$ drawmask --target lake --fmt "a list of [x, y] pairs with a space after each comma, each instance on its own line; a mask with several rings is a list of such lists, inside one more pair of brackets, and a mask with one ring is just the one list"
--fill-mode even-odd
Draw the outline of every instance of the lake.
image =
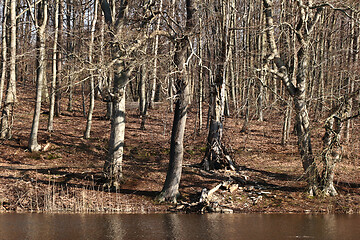
[[139, 239], [179, 239], [183, 240], [194, 239], [199, 240], [204, 239], [208, 240], [237, 239], [263, 240], [268, 239], [276, 240], [285, 239], [322, 239], [331, 240], [360, 239], [360, 215], [315, 215], [293, 214], [208, 214], [204, 215], [190, 214], [85, 214], [25, 214], [5, 213], [0, 215], [0, 239], [10, 240], [15, 239], [44, 239], [48, 240], [55, 239], [120, 239], [128, 240]]

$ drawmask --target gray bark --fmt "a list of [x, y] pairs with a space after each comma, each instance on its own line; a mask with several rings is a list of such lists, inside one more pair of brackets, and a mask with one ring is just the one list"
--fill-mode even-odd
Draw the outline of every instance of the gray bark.
[[59, 17], [58, 19], [59, 11], [59, 0], [55, 0], [55, 8], [54, 25], [55, 31], [54, 35], [53, 54], [53, 61], [52, 65], [53, 69], [53, 73], [51, 85], [50, 104], [50, 108], [48, 122], [47, 130], [51, 132], [54, 128], [53, 123], [54, 119], [55, 105], [56, 86], [57, 74], [57, 48], [58, 42], [59, 22]]
[[176, 202], [179, 195], [179, 188], [182, 170], [183, 153], [184, 151], [183, 144], [186, 122], [188, 103], [189, 105], [189, 92], [188, 79], [185, 74], [186, 70], [185, 64], [187, 51], [189, 44], [188, 34], [190, 34], [193, 28], [192, 18], [194, 9], [194, 4], [193, 0], [186, 0], [186, 10], [187, 16], [185, 30], [185, 35], [179, 36], [176, 41], [175, 46], [174, 62], [179, 72], [176, 77], [177, 98], [175, 104], [173, 124], [171, 137], [170, 152], [170, 159], [165, 182], [162, 190], [156, 199], [161, 202], [164, 201]]
[[229, 14], [230, 5], [221, 0], [218, 4], [220, 4], [217, 8], [223, 11], [216, 13], [219, 18], [217, 22], [218, 24], [217, 29], [221, 37], [218, 41], [218, 63], [216, 67], [217, 69], [214, 82], [211, 86], [210, 99], [210, 122], [207, 143], [207, 148], [204, 159], [201, 164], [205, 170], [224, 168], [229, 167], [235, 169], [232, 162], [227, 154], [222, 142], [223, 130], [223, 120], [225, 116], [226, 90], [226, 78], [228, 61], [229, 45], [227, 41], [229, 33], [230, 12]]
[[[54, 112], [55, 116], [59, 117], [61, 113], [61, 104], [62, 88], [61, 90], [62, 82], [61, 74], [62, 70], [62, 66], [63, 58], [62, 49], [58, 49], [60, 50], [57, 53], [57, 63], [56, 70], [57, 74], [56, 77], [55, 98], [55, 103]], [[61, 46], [62, 48], [63, 40], [63, 17], [64, 5], [64, 1], [59, 1], [59, 9], [58, 22], [60, 23], [58, 27], [58, 37], [57, 44]]]
[[7, 36], [6, 36], [8, 13], [8, 6], [9, 0], [5, 0], [4, 2], [3, 9], [3, 13], [2, 32], [2, 69], [0, 83], [0, 110], [2, 106], [4, 87], [6, 77], [7, 69], [7, 61], [8, 63], [7, 52], [8, 47], [7, 44]]
[[[92, 122], [93, 114], [95, 99], [94, 75], [93, 70], [92, 69], [89, 73], [90, 75], [90, 102], [88, 114], [87, 119], [87, 123], [84, 135], [85, 140], [86, 139], [90, 138], [90, 134]], [[93, 53], [95, 34], [95, 30], [97, 18], [98, 4], [99, 4], [98, 0], [95, 0], [94, 7], [94, 14], [92, 22], [91, 33], [91, 37], [89, 47], [89, 63], [91, 68], [92, 68], [93, 60]]]
[[[187, 113], [187, 109], [189, 101], [189, 87], [186, 78], [185, 74], [182, 74], [176, 78], [177, 95], [178, 97], [175, 102], [175, 106], [173, 124], [171, 137], [170, 154], [170, 159], [166, 178], [163, 189], [158, 197], [159, 202], [164, 201], [176, 202], [176, 200], [179, 195], [179, 187], [182, 169], [183, 151], [183, 141], [185, 130]], [[175, 53], [174, 60], [179, 71], [186, 71], [184, 66], [185, 62], [186, 53], [188, 45], [188, 40], [189, 39], [185, 38], [175, 46]]]
[[[37, 66], [36, 92], [36, 100], [33, 119], [31, 131], [29, 140], [28, 149], [33, 152], [35, 151], [39, 151], [41, 148], [37, 138], [38, 132], [39, 124], [41, 109], [42, 93], [44, 80], [46, 73], [46, 48], [45, 44], [46, 38], [46, 31], [45, 33], [48, 17], [48, 4], [47, 0], [42, 0], [38, 9], [36, 27], [37, 29], [37, 43], [38, 47]], [[39, 23], [42, 25], [37, 25]]]
[[318, 181], [319, 175], [316, 167], [312, 150], [310, 132], [310, 121], [307, 108], [306, 97], [306, 89], [308, 81], [309, 43], [309, 36], [319, 17], [320, 10], [317, 11], [311, 22], [308, 21], [310, 17], [307, 9], [303, 9], [301, 0], [298, 1], [300, 12], [300, 19], [296, 27], [297, 33], [297, 38], [300, 44], [300, 48], [297, 54], [298, 66], [298, 71], [296, 77], [296, 86], [294, 86], [288, 75], [288, 70], [283, 61], [281, 60], [275, 40], [274, 31], [274, 26], [272, 12], [273, 1], [269, 0], [263, 0], [265, 11], [267, 31], [266, 30], [267, 36], [268, 44], [272, 54], [268, 57], [268, 61], [273, 60], [277, 68], [277, 69], [273, 71], [281, 80], [294, 100], [296, 115], [296, 123], [298, 139], [298, 146], [302, 161], [302, 164], [308, 181], [309, 195], [315, 195], [318, 188]]
[[147, 105], [146, 89], [146, 85], [147, 81], [148, 71], [146, 68], [146, 64], [145, 64], [141, 67], [140, 72], [141, 72], [140, 76], [139, 93], [139, 107], [141, 118], [141, 124], [140, 129], [144, 130], [145, 128], [146, 118], [148, 103]]
[[[158, 64], [158, 60], [159, 42], [159, 35], [155, 36], [154, 51], [154, 57], [153, 74], [153, 78], [151, 90], [151, 95], [149, 103], [149, 107], [152, 108], [155, 100], [156, 90], [157, 92], [157, 82]], [[159, 16], [156, 27], [156, 30], [159, 31], [160, 27], [160, 20], [161, 20], [160, 16]], [[163, 0], [160, 0], [160, 4], [159, 11], [162, 12], [163, 2]]]
[[3, 109], [2, 113], [1, 126], [1, 136], [0, 134], [1, 139], [8, 139], [12, 138], [12, 127], [13, 115], [14, 105], [17, 101], [16, 92], [16, 34], [17, 30], [16, 21], [16, 0], [11, 0], [10, 3], [10, 62], [10, 74], [6, 94], [6, 98]]

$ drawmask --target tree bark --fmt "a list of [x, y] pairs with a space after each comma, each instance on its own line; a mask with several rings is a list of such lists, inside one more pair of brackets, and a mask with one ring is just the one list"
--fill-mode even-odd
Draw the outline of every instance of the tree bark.
[[112, 188], [113, 187], [117, 190], [119, 189], [123, 176], [122, 166], [123, 158], [123, 153], [125, 133], [125, 88], [124, 83], [128, 81], [129, 73], [117, 68], [115, 71], [113, 87], [112, 106], [111, 131], [110, 130], [109, 150], [108, 157], [105, 162], [104, 169], [104, 174], [107, 179], [107, 183], [108, 187]]
[[42, 0], [39, 7], [38, 6], [37, 20], [41, 25], [36, 24], [37, 32], [37, 44], [38, 48], [37, 65], [36, 93], [36, 100], [33, 119], [31, 131], [29, 140], [28, 149], [32, 152], [39, 151], [41, 148], [37, 138], [38, 134], [39, 125], [41, 110], [42, 92], [44, 80], [46, 73], [46, 31], [45, 33], [48, 17], [48, 4], [47, 0]]
[[188, 79], [186, 76], [186, 69], [185, 65], [186, 59], [186, 55], [189, 44], [188, 34], [190, 34], [193, 28], [192, 20], [194, 8], [194, 4], [193, 0], [186, 0], [186, 11], [187, 15], [186, 18], [185, 35], [179, 36], [176, 41], [175, 46], [174, 62], [179, 73], [177, 74], [176, 79], [177, 98], [175, 104], [173, 124], [171, 137], [170, 152], [170, 159], [165, 182], [162, 190], [156, 199], [161, 202], [165, 201], [176, 202], [179, 195], [179, 188], [182, 170], [183, 152], [183, 144], [186, 122], [188, 103], [189, 105], [189, 92]]
[[[155, 36], [154, 51], [154, 57], [153, 74], [153, 78], [151, 90], [151, 95], [149, 103], [149, 108], [152, 108], [155, 100], [155, 97], [157, 89], [157, 82], [158, 64], [158, 60], [159, 42], [159, 35]], [[159, 16], [156, 27], [156, 31], [159, 31], [160, 27], [160, 22], [161, 18]], [[163, 2], [163, 0], [160, 0], [160, 4], [159, 11], [162, 12]]]
[[7, 52], [8, 47], [7, 44], [7, 38], [6, 34], [7, 30], [8, 8], [8, 6], [9, 0], [5, 0], [4, 2], [3, 9], [3, 13], [2, 32], [2, 69], [0, 83], [0, 110], [2, 106], [3, 97], [4, 87], [7, 71], [7, 65], [8, 61]]
[[[94, 75], [93, 70], [90, 70], [90, 102], [88, 114], [87, 119], [87, 123], [84, 135], [85, 140], [86, 139], [90, 138], [90, 134], [92, 122], [95, 99], [95, 98]], [[94, 7], [94, 14], [92, 22], [91, 33], [91, 37], [89, 47], [89, 63], [91, 68], [92, 68], [93, 60], [93, 53], [95, 34], [95, 30], [97, 18], [98, 4], [99, 4], [98, 0], [95, 0]]]
[[218, 56], [216, 56], [218, 60], [216, 68], [217, 69], [214, 82], [211, 87], [210, 98], [210, 124], [207, 141], [207, 148], [204, 159], [201, 164], [205, 170], [224, 168], [228, 166], [234, 170], [233, 162], [228, 160], [231, 158], [227, 156], [225, 148], [222, 143], [223, 127], [223, 122], [225, 109], [226, 93], [226, 79], [228, 60], [229, 45], [227, 42], [229, 31], [228, 32], [230, 17], [229, 10], [230, 6], [223, 1], [219, 1], [219, 6], [216, 6], [219, 11], [216, 15], [218, 16], [217, 26], [218, 34], [222, 34], [219, 40], [217, 48]]
[[146, 117], [148, 104], [147, 105], [146, 89], [146, 85], [147, 81], [148, 71], [146, 67], [146, 64], [142, 65], [140, 71], [141, 72], [140, 76], [139, 93], [139, 107], [141, 119], [141, 124], [140, 129], [145, 130]]
[[318, 11], [310, 23], [304, 22], [309, 20], [308, 12], [304, 9], [299, 1], [300, 19], [296, 27], [297, 34], [297, 38], [300, 44], [300, 48], [297, 53], [298, 63], [298, 71], [296, 77], [296, 86], [294, 86], [288, 74], [288, 69], [280, 57], [274, 34], [274, 27], [272, 13], [272, 9], [273, 1], [269, 0], [263, 0], [265, 10], [267, 32], [266, 33], [269, 47], [271, 51], [271, 55], [268, 57], [268, 61], [273, 60], [277, 68], [274, 72], [276, 73], [276, 76], [280, 77], [294, 101], [296, 114], [296, 127], [298, 139], [298, 146], [303, 166], [308, 183], [308, 190], [310, 195], [315, 195], [318, 188], [318, 182], [319, 176], [314, 159], [311, 143], [310, 130], [310, 121], [307, 108], [306, 97], [306, 91], [308, 79], [309, 44], [308, 39], [314, 25], [317, 21], [320, 12]]
[[17, 5], [16, 0], [11, 0], [10, 3], [10, 62], [10, 74], [8, 83], [7, 87], [6, 98], [3, 109], [2, 113], [1, 128], [1, 136], [0, 134], [1, 139], [8, 139], [12, 138], [12, 127], [14, 106], [17, 101], [16, 90], [16, 45], [17, 47], [16, 40], [17, 27], [16, 24], [16, 7]]
[[[179, 195], [179, 187], [181, 176], [182, 169], [183, 151], [183, 141], [185, 130], [186, 123], [187, 111], [189, 100], [189, 88], [185, 74], [183, 72], [182, 76], [177, 76], [176, 81], [177, 93], [178, 97], [175, 102], [174, 116], [173, 123], [171, 138], [170, 151], [170, 159], [167, 173], [165, 182], [162, 190], [158, 198], [160, 202], [164, 201], [168, 201], [176, 203], [176, 200]], [[174, 61], [179, 71], [186, 71], [184, 64], [189, 40], [186, 38], [179, 43], [175, 46], [175, 52]]]
[[59, 0], [55, 0], [55, 6], [54, 27], [55, 31], [54, 35], [53, 54], [53, 61], [52, 65], [53, 69], [53, 73], [51, 85], [50, 104], [50, 108], [48, 122], [47, 130], [50, 132], [53, 131], [54, 127], [53, 124], [54, 120], [55, 104], [56, 86], [57, 74], [57, 47], [58, 43], [59, 23], [59, 17], [58, 19], [59, 13]]
[[[62, 85], [62, 80], [61, 76], [63, 63], [63, 59], [62, 49], [58, 49], [60, 50], [57, 53], [57, 63], [56, 70], [57, 72], [56, 77], [55, 98], [55, 103], [54, 112], [55, 116], [59, 117], [61, 113], [61, 98], [63, 90], [61, 89]], [[57, 44], [61, 47], [63, 47], [63, 17], [64, 5], [64, 1], [59, 1], [59, 11], [58, 20], [59, 24], [58, 29], [58, 37]]]

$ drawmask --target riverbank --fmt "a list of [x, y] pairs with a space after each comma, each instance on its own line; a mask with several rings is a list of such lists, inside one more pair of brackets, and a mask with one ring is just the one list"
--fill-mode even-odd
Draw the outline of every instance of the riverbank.
[[[55, 120], [53, 133], [46, 132], [47, 117], [45, 104], [40, 123], [39, 141], [44, 151], [33, 153], [26, 150], [32, 116], [32, 104], [28, 98], [20, 93], [20, 99], [15, 111], [13, 139], [0, 142], [0, 211], [32, 212], [103, 212], [150, 213], [182, 210], [168, 204], [157, 204], [154, 199], [162, 187], [166, 174], [169, 153], [172, 118], [166, 103], [156, 105], [155, 109], [150, 110], [145, 130], [140, 130], [140, 121], [135, 103], [128, 104], [124, 162], [124, 181], [119, 192], [108, 192], [103, 188], [102, 169], [106, 155], [110, 123], [104, 119], [104, 102], [96, 101], [94, 120], [90, 139], [82, 139], [86, 123], [79, 103], [72, 112], [64, 111], [62, 115]], [[203, 129], [199, 134], [195, 134], [196, 116], [196, 108], [190, 108], [185, 139], [184, 167], [181, 183], [182, 205], [198, 201], [203, 188], [211, 189], [232, 178], [232, 189], [220, 188], [214, 196], [215, 201], [223, 208], [237, 212], [356, 213], [360, 213], [360, 141], [358, 137], [360, 133], [359, 120], [353, 124], [352, 139], [348, 145], [344, 145], [342, 162], [337, 165], [335, 181], [339, 196], [333, 197], [308, 197], [305, 191], [306, 184], [302, 176], [302, 168], [296, 145], [296, 136], [292, 134], [288, 145], [281, 146], [281, 129], [282, 109], [273, 109], [271, 115], [265, 111], [265, 122], [250, 120], [248, 133], [239, 133], [244, 119], [233, 116], [225, 120], [224, 142], [238, 167], [238, 171], [224, 171], [206, 172], [196, 166], [202, 160], [206, 146], [205, 117]], [[312, 126], [313, 146], [318, 162], [320, 161], [321, 139], [323, 132], [320, 122], [313, 122]]]

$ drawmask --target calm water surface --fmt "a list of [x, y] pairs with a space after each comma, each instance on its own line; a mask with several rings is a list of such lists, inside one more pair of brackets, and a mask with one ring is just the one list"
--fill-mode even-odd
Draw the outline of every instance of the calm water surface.
[[273, 240], [288, 239], [322, 239], [331, 240], [360, 239], [360, 215], [308, 215], [274, 214], [234, 214], [230, 215], [222, 214], [192, 215], [173, 214], [127, 215], [96, 215], [68, 214], [0, 214], [0, 239], [44, 239], [48, 240], [55, 239], [122, 239], [126, 240], [141, 239], [177, 239], [186, 240], [194, 239], [199, 240], [204, 239], [209, 240], [214, 239], [219, 240], [224, 239], [228, 240], [237, 239], [262, 240], [269, 239]]

